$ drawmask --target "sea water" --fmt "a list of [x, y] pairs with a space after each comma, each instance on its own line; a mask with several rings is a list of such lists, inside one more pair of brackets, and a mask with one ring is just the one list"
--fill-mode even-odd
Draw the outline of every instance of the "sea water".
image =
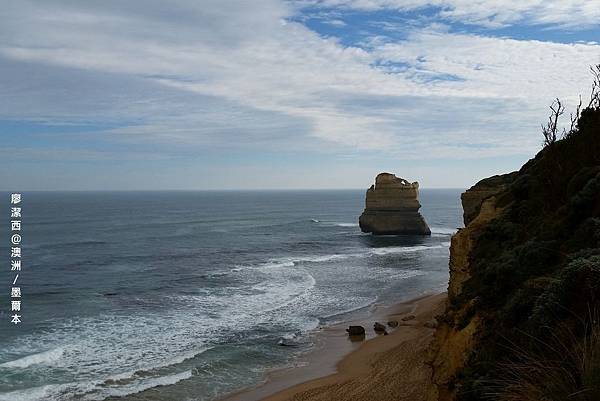
[[[422, 213], [432, 229], [432, 236], [373, 236], [361, 233], [357, 222], [364, 205], [364, 190], [329, 191], [102, 192], [23, 192], [23, 266], [20, 277], [23, 322], [17, 326], [10, 324], [10, 288], [13, 277], [9, 267], [9, 204], [0, 225], [2, 265], [0, 280], [4, 300], [0, 304], [0, 400], [101, 400], [122, 397], [126, 400], [211, 400], [264, 379], [266, 370], [293, 364], [296, 355], [311, 349], [310, 335], [316, 328], [344, 321], [376, 304], [388, 304], [447, 287], [450, 236], [461, 225], [460, 190], [421, 190]], [[278, 346], [281, 341], [296, 347]]]

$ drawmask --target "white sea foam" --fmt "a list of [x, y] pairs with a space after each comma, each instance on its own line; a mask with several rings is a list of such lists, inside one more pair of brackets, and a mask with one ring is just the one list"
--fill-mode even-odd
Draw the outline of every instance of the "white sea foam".
[[176, 365], [182, 363], [187, 360], [194, 358], [204, 353], [209, 350], [215, 348], [211, 346], [207, 346], [209, 347], [204, 347], [185, 352], [172, 358], [168, 360], [161, 366], [154, 367], [154, 369], [159, 368], [165, 366], [169, 366]]
[[439, 249], [444, 247], [442, 243], [442, 245], [427, 246], [423, 245], [403, 247], [404, 246], [392, 246], [388, 247], [372, 248], [369, 252], [376, 255], [403, 254], [401, 253], [411, 253], [429, 250], [434, 249]]
[[59, 401], [70, 400], [75, 394], [88, 401], [95, 400], [102, 400], [110, 396], [119, 397], [140, 392], [155, 387], [175, 384], [183, 380], [191, 378], [192, 374], [191, 369], [186, 371], [169, 375], [153, 377], [149, 377], [141, 380], [117, 387], [99, 387], [97, 382], [90, 381], [86, 382], [76, 382], [54, 385], [48, 385], [21, 390], [0, 394], [0, 401]]
[[301, 257], [293, 258], [294, 257], [286, 258], [282, 259], [282, 261], [287, 267], [290, 264], [294, 265], [306, 262], [313, 263], [326, 262], [345, 259], [352, 256], [352, 254], [330, 254], [328, 255], [321, 255]]
[[49, 364], [54, 362], [62, 357], [64, 352], [64, 348], [56, 348], [50, 350], [30, 355], [11, 361], [0, 364], [0, 368], [26, 368], [33, 365], [40, 364]]
[[149, 380], [145, 383], [143, 388], [138, 387], [137, 391], [141, 391], [143, 389], [151, 388], [153, 387], [174, 384], [178, 382], [192, 377], [192, 370], [188, 370], [183, 372], [175, 374], [153, 378]]
[[285, 258], [287, 259], [276, 260], [260, 264], [261, 265], [255, 266], [251, 266], [254, 267], [269, 269], [272, 269], [284, 267], [293, 267], [297, 261], [290, 259]]
[[229, 271], [234, 272], [239, 272], [245, 269], [273, 269], [289, 267], [293, 267], [299, 264], [306, 263], [315, 263], [346, 259], [355, 256], [360, 256], [357, 254], [330, 254], [328, 255], [302, 256], [296, 257], [286, 257], [274, 259], [270, 261], [256, 265], [245, 265], [237, 266]]
[[391, 275], [390, 278], [397, 279], [404, 279], [412, 277], [420, 276], [426, 274], [425, 272], [416, 270], [408, 270], [406, 271], [402, 271], [398, 273], [394, 274]]
[[193, 374], [191, 370], [186, 370], [186, 371], [169, 375], [147, 378], [122, 386], [112, 388], [104, 389], [100, 393], [101, 397], [96, 399], [103, 399], [109, 396], [120, 397], [140, 392], [152, 388], [160, 386], [172, 385], [184, 380], [191, 378]]
[[269, 313], [289, 305], [315, 287], [316, 281], [310, 273], [301, 271], [297, 272], [293, 270], [293, 275], [287, 274], [278, 274], [276, 278], [253, 286], [252, 289], [256, 291], [260, 291], [260, 294], [245, 297], [240, 300], [239, 304], [250, 302], [251, 307], [255, 308], [263, 313]]
[[184, 352], [170, 359], [166, 360], [162, 363], [118, 374], [112, 375], [105, 379], [104, 383], [111, 381], [121, 381], [126, 380], [133, 381], [136, 377], [140, 375], [140, 372], [149, 373], [156, 371], [162, 368], [168, 367], [180, 364], [188, 360], [196, 357], [213, 348], [212, 346], [195, 349], [187, 352]]
[[431, 227], [430, 229], [432, 234], [437, 234], [446, 236], [447, 235], [451, 235], [455, 234], [458, 230], [458, 228], [438, 227]]
[[36, 387], [23, 390], [12, 391], [7, 393], [0, 394], [0, 401], [41, 401], [54, 400], [53, 394], [55, 394], [56, 385], [46, 385], [44, 386]]
[[[91, 382], [83, 382], [79, 383], [73, 382], [74, 383], [58, 384], [54, 384], [46, 385], [20, 390], [0, 394], [0, 401], [61, 401], [71, 399], [73, 394], [90, 391], [94, 388], [94, 384]], [[106, 397], [100, 398], [85, 398], [88, 400], [95, 400], [104, 398]]]
[[443, 248], [448, 246], [450, 242], [446, 242], [436, 245], [400, 246], [393, 246], [373, 248], [368, 248], [359, 252], [339, 253], [335, 254], [291, 257], [278, 258], [255, 266], [238, 266], [231, 271], [239, 271], [244, 268], [264, 268], [269, 269], [274, 268], [293, 267], [305, 263], [318, 263], [342, 260], [353, 258], [369, 257], [375, 255], [384, 255], [393, 254], [410, 253], [430, 250]]
[[332, 314], [326, 314], [322, 316], [322, 318], [327, 319], [331, 318], [348, 314], [368, 307], [372, 305], [377, 301], [377, 297], [373, 297], [362, 303], [351, 308], [346, 309], [339, 311], [338, 311]]
[[358, 227], [359, 225], [358, 223], [352, 222], [337, 222], [327, 221], [323, 222], [318, 220], [312, 219], [311, 220], [316, 223], [320, 223], [321, 226], [328, 227], [334, 226], [341, 227]]

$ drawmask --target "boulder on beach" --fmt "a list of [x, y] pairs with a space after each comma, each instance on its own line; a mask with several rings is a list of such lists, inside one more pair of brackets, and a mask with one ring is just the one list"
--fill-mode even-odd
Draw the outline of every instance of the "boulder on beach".
[[386, 326], [378, 322], [375, 322], [374, 326], [374, 330], [377, 332], [385, 332], [386, 330]]
[[381, 173], [376, 176], [375, 184], [366, 191], [366, 206], [359, 219], [359, 224], [362, 231], [376, 235], [397, 234], [430, 235], [431, 232], [424, 219], [419, 212], [421, 206], [418, 199], [419, 193], [419, 186], [418, 182], [411, 183], [390, 173]]
[[392, 328], [396, 328], [399, 324], [398, 321], [394, 320], [392, 320], [387, 322], [387, 325]]
[[346, 330], [350, 336], [364, 336], [365, 334], [365, 330], [363, 326], [349, 326], [348, 330], [347, 328]]
[[437, 320], [433, 319], [432, 319], [428, 321], [424, 324], [425, 327], [434, 329], [437, 328], [438, 324]]

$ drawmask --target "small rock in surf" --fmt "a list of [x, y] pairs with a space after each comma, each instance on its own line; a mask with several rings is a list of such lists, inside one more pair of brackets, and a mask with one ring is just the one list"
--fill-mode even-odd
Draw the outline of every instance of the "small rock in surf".
[[363, 326], [349, 326], [348, 330], [347, 328], [346, 330], [350, 336], [364, 336], [365, 334], [365, 330]]

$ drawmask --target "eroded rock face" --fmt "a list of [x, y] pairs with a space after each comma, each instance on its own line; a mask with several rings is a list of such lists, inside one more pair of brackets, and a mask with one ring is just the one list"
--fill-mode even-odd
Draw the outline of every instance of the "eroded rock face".
[[484, 200], [504, 190], [507, 186], [516, 177], [516, 172], [511, 174], [498, 175], [487, 178], [480, 181], [462, 194], [461, 198], [463, 209], [463, 218], [465, 226], [478, 216]]
[[418, 211], [421, 206], [418, 200], [418, 192], [419, 186], [418, 182], [410, 183], [406, 180], [389, 173], [380, 173], [376, 178], [376, 182], [366, 192], [366, 207], [359, 219], [359, 224], [363, 232], [369, 232], [377, 235], [394, 234], [406, 234], [431, 235], [430, 230], [425, 221]]
[[[479, 316], [473, 316], [465, 327], [461, 323], [469, 313], [470, 304], [460, 309], [446, 309], [444, 322], [437, 328], [431, 350], [432, 354], [431, 363], [434, 373], [432, 377], [433, 381], [437, 386], [437, 393], [429, 400], [442, 401], [450, 401], [455, 399], [457, 389], [453, 384], [456, 374], [464, 367], [473, 346], [474, 339], [480, 324]], [[450, 275], [448, 289], [448, 300], [451, 305], [460, 296], [464, 283], [471, 277], [470, 266], [471, 253], [477, 233], [486, 224], [500, 214], [502, 210], [496, 207], [496, 199], [493, 195], [483, 200], [478, 207], [478, 215], [470, 221], [466, 227], [461, 229], [452, 237], [451, 242], [449, 267]]]
[[[558, 360], [561, 366], [580, 366], [579, 350], [583, 343], [590, 341], [589, 330], [597, 321], [587, 318], [590, 310], [598, 310], [598, 258], [600, 248], [600, 104], [583, 110], [575, 130], [564, 139], [545, 147], [517, 172], [482, 180], [462, 195], [465, 226], [452, 237], [450, 253], [450, 277], [446, 310], [439, 317], [428, 363], [432, 370], [432, 385], [428, 401], [518, 400], [536, 398], [568, 399], [569, 395], [590, 393], [586, 377], [573, 368], [574, 375], [557, 375], [552, 367]], [[570, 354], [579, 355], [570, 362]]]
[[[496, 196], [503, 191], [514, 178], [515, 174], [508, 174], [501, 176], [497, 176], [481, 181], [465, 192], [461, 196], [464, 214], [465, 228], [460, 229], [451, 239], [449, 267], [450, 273], [448, 289], [448, 301], [450, 305], [457, 304], [462, 292], [464, 284], [471, 276], [471, 253], [480, 231], [491, 221], [503, 213], [503, 208], [498, 206]], [[447, 308], [441, 323], [437, 328], [434, 340], [430, 349], [430, 363], [433, 368], [432, 380], [437, 387], [429, 396], [430, 401], [450, 401], [455, 399], [457, 387], [453, 383], [457, 374], [465, 365], [468, 359], [480, 325], [480, 317], [475, 315], [466, 320], [473, 303], [468, 303], [459, 308]], [[469, 321], [465, 326], [464, 321]]]

